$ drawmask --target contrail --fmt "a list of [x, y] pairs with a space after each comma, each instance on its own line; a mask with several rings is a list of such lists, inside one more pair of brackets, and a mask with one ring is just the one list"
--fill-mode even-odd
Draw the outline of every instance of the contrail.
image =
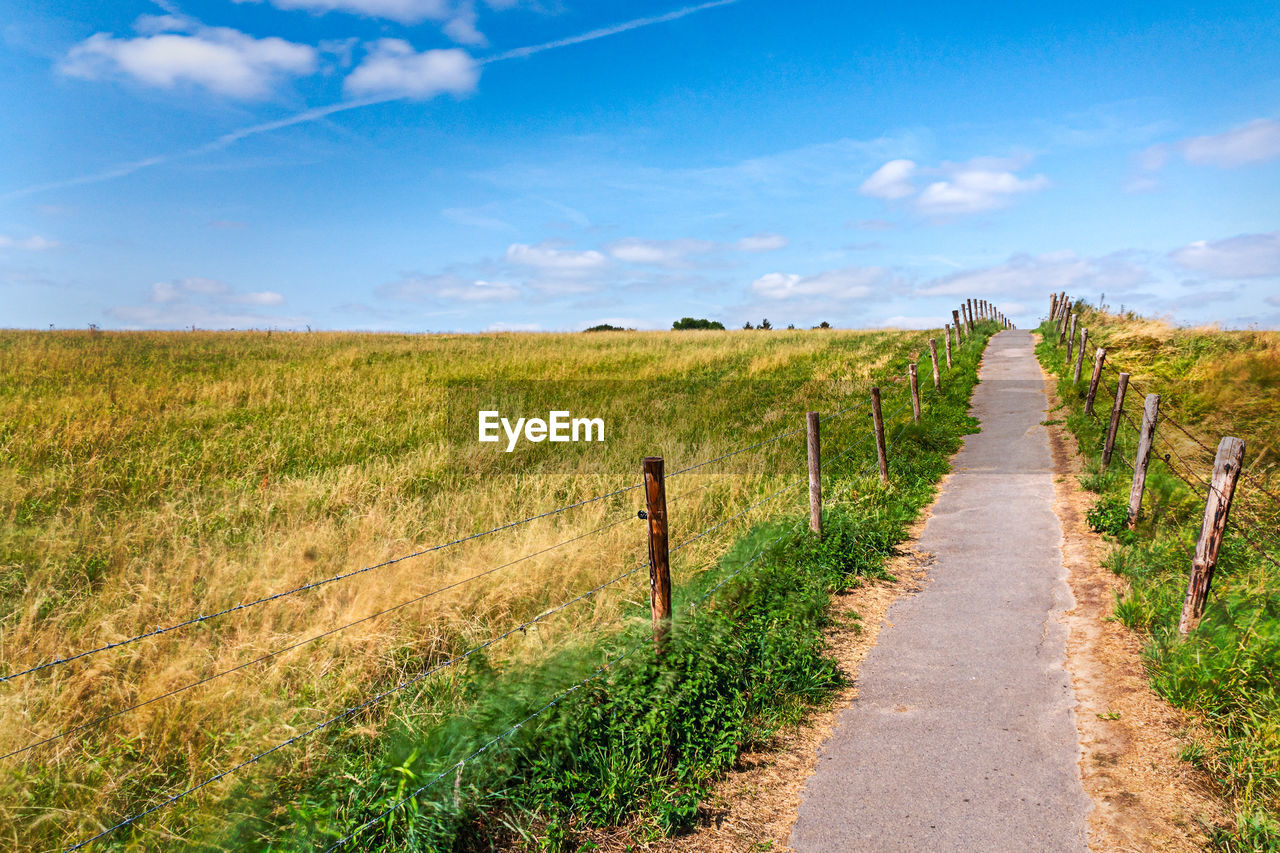
[[478, 64], [484, 64], [518, 58], [522, 58], [545, 51], [595, 40], [635, 29], [678, 19], [702, 11], [739, 2], [739, 0], [714, 0], [697, 6], [688, 7], [658, 16], [638, 19], [608, 27], [593, 30], [583, 34], [527, 47], [518, 48], [480, 60]]
[[[68, 179], [30, 186], [10, 191], [0, 196], [0, 200], [9, 200], [51, 190], [102, 182], [130, 175], [146, 168], [223, 149], [247, 137], [313, 121], [341, 112], [403, 99], [403, 96], [384, 96], [335, 103], [306, 110], [287, 117], [232, 130], [207, 143], [185, 151], [154, 156], [117, 165], [103, 171]], [[702, 4], [687, 7], [660, 15], [636, 19], [574, 36], [535, 45], [518, 48], [477, 60], [478, 66], [527, 57], [542, 52], [592, 41], [632, 30], [675, 20], [706, 10], [736, 3], [741, 0], [714, 0]], [[168, 12], [171, 5], [163, 0], [152, 0]]]

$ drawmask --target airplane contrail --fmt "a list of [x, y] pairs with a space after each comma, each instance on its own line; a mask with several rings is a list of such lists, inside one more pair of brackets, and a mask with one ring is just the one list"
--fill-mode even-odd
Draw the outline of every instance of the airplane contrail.
[[[302, 111], [293, 115], [232, 130], [207, 143], [184, 151], [153, 156], [116, 165], [102, 171], [72, 178], [25, 187], [0, 195], [0, 199], [9, 200], [51, 190], [102, 182], [127, 176], [147, 168], [223, 149], [247, 137], [314, 121], [338, 113], [401, 99], [405, 96], [382, 96], [335, 103]], [[536, 45], [517, 48], [477, 60], [478, 66], [528, 57], [542, 52], [592, 41], [640, 28], [676, 20], [702, 11], [736, 3], [741, 0], [713, 0], [701, 4], [682, 8], [662, 15], [640, 18], [573, 36]], [[157, 4], [168, 10], [168, 4], [157, 0]]]

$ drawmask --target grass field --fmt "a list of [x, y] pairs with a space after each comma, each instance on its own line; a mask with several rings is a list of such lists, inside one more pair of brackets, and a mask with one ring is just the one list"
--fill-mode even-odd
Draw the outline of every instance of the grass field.
[[[1101, 495], [1089, 520], [1118, 542], [1108, 564], [1131, 585], [1116, 607], [1117, 617], [1149, 637], [1149, 668], [1154, 688], [1176, 704], [1189, 709], [1204, 722], [1207, 737], [1182, 757], [1207, 769], [1236, 808], [1235, 826], [1214, 831], [1216, 849], [1231, 851], [1280, 851], [1280, 499], [1280, 446], [1275, 438], [1280, 419], [1280, 332], [1230, 332], [1209, 328], [1182, 329], [1131, 315], [1106, 314], [1081, 305], [1080, 321], [1097, 345], [1106, 346], [1108, 363], [1133, 375], [1124, 407], [1129, 418], [1140, 422], [1144, 393], [1161, 394], [1161, 407], [1141, 518], [1134, 532], [1123, 529], [1127, 505], [1136, 438], [1129, 421], [1122, 421], [1117, 457], [1108, 472], [1100, 467], [1100, 450], [1115, 388], [1115, 369], [1107, 369], [1095, 417], [1083, 415], [1082, 396], [1088, 383], [1094, 344], [1090, 344], [1080, 386], [1072, 385], [1055, 330], [1041, 326], [1048, 339], [1037, 349], [1044, 365], [1060, 375], [1059, 394], [1066, 404], [1066, 419], [1090, 461], [1084, 485]], [[1176, 631], [1217, 441], [1226, 434], [1246, 440], [1246, 471], [1240, 480], [1205, 616], [1199, 628], [1183, 641]]]
[[[824, 456], [858, 441], [863, 448], [831, 468], [834, 516], [878, 489], [866, 462], [867, 387], [888, 379], [886, 409], [902, 424], [905, 363], [920, 356], [927, 333], [777, 331], [430, 336], [249, 333], [0, 333], [0, 612], [0, 658], [4, 675], [283, 590], [378, 563], [635, 484], [641, 456], [662, 455], [670, 472], [800, 427], [807, 408], [828, 414], [859, 405], [824, 424]], [[50, 743], [5, 759], [0, 837], [17, 849], [65, 846], [341, 711], [644, 562], [642, 495], [634, 490], [431, 553], [0, 683], [0, 754], [54, 736]], [[162, 847], [225, 835], [229, 800], [267, 821], [233, 843], [268, 845], [277, 825], [300, 819], [286, 804], [264, 805], [262, 792], [329, 790], [339, 752], [359, 752], [366, 767], [383, 760], [382, 733], [444, 731], [463, 707], [475, 715], [474, 673], [480, 663], [498, 673], [543, 672], [616, 635], [648, 596], [643, 572], [487, 649], [482, 657], [345, 721], [336, 735], [306, 739], [105, 842]], [[669, 479], [673, 546], [804, 475], [803, 433]], [[475, 439], [479, 408], [542, 418], [553, 408], [605, 419], [606, 442], [588, 444], [481, 444]], [[767, 518], [797, 518], [805, 493], [801, 488], [682, 548], [672, 565], [678, 589], [690, 589], [744, 533]], [[919, 485], [890, 514], [894, 531], [925, 501], [958, 434], [980, 340], [963, 352], [942, 438], [920, 433]], [[530, 554], [537, 556], [263, 661], [259, 657]], [[96, 719], [243, 664], [243, 669], [99, 724]], [[852, 558], [817, 552], [789, 570], [812, 563], [850, 568]], [[774, 617], [794, 603], [774, 602], [757, 611]], [[325, 821], [334, 810], [320, 802], [308, 817]], [[882, 511], [863, 505], [862, 524]]]

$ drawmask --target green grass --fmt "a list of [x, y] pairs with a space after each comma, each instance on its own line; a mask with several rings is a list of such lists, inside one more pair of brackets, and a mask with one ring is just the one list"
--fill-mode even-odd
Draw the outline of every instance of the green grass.
[[[1280, 508], [1255, 485], [1275, 491], [1273, 430], [1280, 370], [1280, 334], [1175, 329], [1136, 317], [1119, 317], [1084, 309], [1081, 320], [1117, 367], [1130, 372], [1141, 391], [1162, 394], [1161, 409], [1212, 449], [1221, 435], [1243, 437], [1247, 444], [1246, 470], [1253, 479], [1240, 481], [1204, 617], [1198, 628], [1184, 639], [1177, 632], [1191, 558], [1204, 510], [1204, 492], [1185, 483], [1208, 478], [1213, 457], [1166, 420], [1159, 423], [1141, 514], [1134, 530], [1125, 527], [1131, 472], [1123, 460], [1133, 460], [1137, 436], [1123, 420], [1111, 469], [1102, 469], [1100, 457], [1111, 400], [1100, 392], [1095, 417], [1082, 413], [1087, 375], [1077, 388], [1070, 380], [1054, 330], [1045, 324], [1037, 353], [1045, 367], [1058, 375], [1067, 426], [1073, 431], [1086, 458], [1082, 486], [1099, 495], [1087, 518], [1092, 527], [1117, 542], [1105, 565], [1130, 582], [1130, 590], [1116, 602], [1115, 617], [1148, 637], [1146, 656], [1152, 685], [1166, 699], [1193, 712], [1204, 724], [1209, 737], [1185, 750], [1183, 758], [1208, 772], [1234, 806], [1234, 823], [1211, 831], [1213, 848], [1225, 851], [1280, 851], [1280, 568], [1272, 561], [1280, 552]], [[1131, 390], [1125, 406], [1135, 420], [1140, 416], [1142, 399]]]
[[[686, 827], [704, 787], [741, 751], [827, 698], [836, 684], [820, 643], [830, 591], [876, 571], [946, 468], [946, 456], [971, 424], [964, 414], [980, 349], [992, 326], [956, 353], [957, 364], [920, 427], [904, 425], [905, 364], [923, 350], [924, 334], [821, 332], [449, 336], [0, 333], [0, 447], [12, 464], [0, 476], [0, 642], [6, 671], [372, 562], [634, 483], [642, 455], [663, 454], [669, 471], [800, 426], [806, 408], [833, 414], [881, 382], [897, 439], [890, 490], [876, 483], [865, 408], [824, 424], [829, 536], [816, 544], [803, 529], [804, 490], [795, 490], [680, 552], [672, 564], [680, 609], [768, 546], [704, 605], [678, 613], [671, 649], [658, 661], [646, 643], [644, 573], [411, 687], [111, 836], [107, 848], [303, 848], [353, 828], [639, 641], [637, 651], [465, 766], [456, 798], [449, 778], [360, 837], [362, 846], [472, 849], [498, 837], [518, 846], [568, 847], [590, 827], [624, 819], [656, 834]], [[639, 523], [623, 525], [423, 604], [352, 629], [6, 763], [0, 833], [15, 848], [51, 849], [79, 840], [595, 586], [644, 557]], [[618, 519], [634, 518], [640, 497], [634, 492], [487, 539], [154, 640], [134, 644], [0, 687], [0, 744], [11, 749]], [[802, 435], [669, 481], [673, 541], [681, 541], [755, 502], [805, 472]], [[512, 454], [475, 442], [475, 411], [481, 403], [530, 415], [561, 406], [608, 421], [605, 445], [537, 445]]]

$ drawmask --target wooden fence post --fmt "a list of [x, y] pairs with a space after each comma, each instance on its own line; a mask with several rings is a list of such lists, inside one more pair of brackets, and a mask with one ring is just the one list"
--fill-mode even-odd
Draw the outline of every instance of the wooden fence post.
[[1144, 412], [1139, 434], [1139, 442], [1134, 462], [1134, 467], [1128, 511], [1128, 527], [1135, 527], [1143, 496], [1146, 476], [1159, 408], [1160, 396], [1156, 394], [1148, 394], [1145, 399]]
[[936, 339], [930, 337], [929, 344], [933, 374], [933, 382], [936, 392], [941, 393], [940, 375]]
[[822, 534], [822, 515], [820, 436], [820, 419], [817, 412], [807, 412], [806, 417], [810, 513], [810, 529], [821, 538]]
[[1246, 442], [1238, 438], [1224, 436], [1218, 445], [1202, 525], [1194, 554], [1188, 587], [1179, 623], [1179, 633], [1184, 635], [1197, 626], [1203, 614], [1238, 477], [1242, 467]]
[[1050, 309], [1048, 317], [1053, 320], [1056, 316], [1058, 297], [1057, 293], [1050, 293]]
[[1061, 319], [1059, 330], [1059, 345], [1063, 344], [1066, 340], [1066, 334], [1068, 325], [1072, 316], [1070, 300], [1068, 300], [1063, 316]]
[[967, 324], [967, 330], [972, 334], [974, 330], [975, 322], [972, 299], [967, 299], [965, 304], [966, 308]]
[[651, 613], [655, 645], [661, 651], [670, 628], [671, 618], [671, 584], [667, 514], [665, 492], [664, 461], [662, 457], [645, 457], [642, 466], [647, 508], [651, 597]]
[[1105, 470], [1109, 465], [1113, 452], [1114, 446], [1130, 376], [1129, 373], [1121, 372], [1118, 376], [1116, 394], [1102, 455], [1102, 465]]
[[882, 414], [880, 389], [872, 386], [871, 391], [873, 421], [878, 460], [881, 480], [883, 484], [888, 485], [889, 479], [884, 424]]
[[1102, 372], [1105, 359], [1106, 352], [1105, 348], [1099, 347], [1096, 352], [1093, 371], [1086, 397], [1084, 410], [1086, 415], [1092, 415], [1094, 412], [1094, 403]]
[[1072, 313], [1070, 321], [1070, 330], [1066, 337], [1066, 349], [1065, 364], [1069, 367], [1071, 364], [1077, 324], [1079, 315]]
[[953, 323], [955, 330], [957, 346], [958, 346], [962, 343], [960, 315], [959, 314], [959, 310], [953, 309], [952, 311]]
[[952, 337], [951, 327], [948, 323], [944, 325], [945, 333], [944, 337], [945, 343], [945, 353], [948, 370], [952, 370], [952, 346], [951, 335]]
[[908, 365], [909, 373], [909, 382], [911, 395], [913, 415], [913, 422], [918, 425], [921, 420], [921, 412], [917, 368], [915, 362]]
[[1088, 339], [1088, 330], [1082, 327], [1080, 337], [1073, 375], [1073, 385], [1078, 385], [1081, 376], [1083, 359]]

